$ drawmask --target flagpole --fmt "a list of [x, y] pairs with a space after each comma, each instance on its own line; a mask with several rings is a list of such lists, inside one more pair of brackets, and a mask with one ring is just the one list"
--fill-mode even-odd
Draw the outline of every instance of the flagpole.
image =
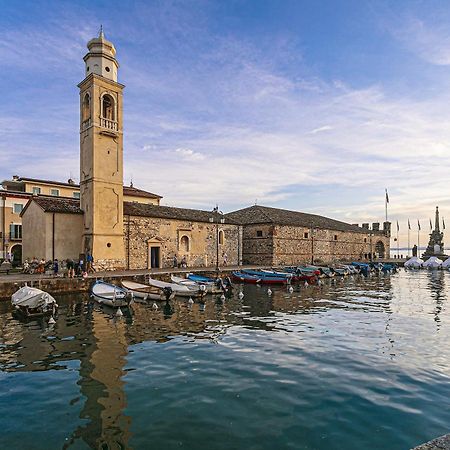
[[417, 243], [417, 257], [420, 257], [420, 252], [419, 254], [420, 250], [419, 251], [420, 247], [420, 223], [418, 219], [418, 233], [417, 240], [418, 238]]
[[408, 227], [408, 259], [410, 256], [410, 227]]
[[389, 201], [387, 187], [385, 190], [385, 221], [388, 222], [388, 203]]
[[397, 220], [397, 259], [399, 259], [399, 225]]

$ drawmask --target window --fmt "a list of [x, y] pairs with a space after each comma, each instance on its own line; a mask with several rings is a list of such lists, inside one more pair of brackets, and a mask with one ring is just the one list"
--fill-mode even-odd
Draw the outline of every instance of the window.
[[54, 196], [59, 196], [59, 189], [51, 189], [51, 195]]
[[21, 204], [14, 204], [14, 212], [15, 214], [19, 214], [21, 213], [23, 209], [23, 205]]
[[219, 245], [223, 245], [224, 243], [224, 231], [222, 230], [220, 230], [218, 235]]
[[110, 72], [110, 68], [109, 67], [105, 67], [106, 72]]
[[73, 198], [78, 199], [80, 199], [80, 192], [73, 192]]
[[105, 94], [102, 99], [102, 117], [109, 120], [114, 121], [115, 121], [114, 105], [114, 101], [112, 97], [110, 96], [111, 95]]
[[367, 242], [367, 238], [364, 238], [364, 243], [366, 243]]
[[32, 190], [33, 195], [39, 195], [41, 192], [41, 188], [39, 187], [33, 187]]
[[334, 235], [334, 241], [337, 241], [338, 239], [338, 235]]
[[10, 238], [11, 240], [16, 239], [22, 239], [22, 225], [20, 224], [10, 224]]
[[309, 238], [309, 233], [308, 232], [304, 232], [304, 237], [305, 239]]
[[263, 231], [261, 230], [257, 230], [256, 232], [256, 236], [259, 237], [263, 237]]
[[89, 119], [91, 115], [90, 112], [90, 97], [89, 93], [86, 93], [83, 100], [82, 109], [82, 121], [84, 122]]
[[188, 236], [185, 235], [181, 237], [180, 244], [180, 250], [184, 252], [189, 252], [189, 240]]

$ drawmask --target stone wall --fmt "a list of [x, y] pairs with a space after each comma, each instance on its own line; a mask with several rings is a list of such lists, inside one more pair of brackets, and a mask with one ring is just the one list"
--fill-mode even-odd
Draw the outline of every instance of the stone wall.
[[[217, 243], [216, 230], [216, 225], [210, 223], [186, 221], [181, 220], [135, 216], [124, 216], [125, 255], [129, 269], [140, 269], [150, 267], [150, 247], [158, 247], [160, 255], [160, 267], [172, 267], [174, 254], [178, 259], [178, 263], [185, 256], [189, 267], [201, 267], [212, 266], [216, 264]], [[239, 239], [239, 225], [223, 224], [218, 227], [219, 231], [224, 231], [224, 241], [219, 246], [219, 265], [223, 266], [223, 254], [227, 253], [227, 265], [237, 265], [239, 261], [240, 244]]]
[[244, 227], [243, 242], [243, 264], [258, 264], [270, 266], [285, 265], [294, 265], [298, 263], [331, 263], [337, 261], [364, 260], [370, 259], [370, 254], [374, 255], [376, 243], [381, 241], [385, 248], [385, 257], [389, 257], [389, 238], [384, 236], [382, 232], [373, 233], [371, 238], [370, 233], [347, 232], [323, 229], [315, 229], [312, 237], [310, 228], [291, 226], [275, 226], [264, 224], [266, 225], [249, 225]]

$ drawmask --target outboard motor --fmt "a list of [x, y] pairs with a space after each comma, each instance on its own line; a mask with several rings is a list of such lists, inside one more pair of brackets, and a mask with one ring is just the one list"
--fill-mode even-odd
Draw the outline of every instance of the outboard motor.
[[164, 287], [162, 290], [165, 297], [166, 301], [169, 301], [170, 297], [171, 297], [172, 293], [173, 292], [171, 287]]
[[202, 298], [206, 295], [207, 291], [207, 289], [206, 285], [202, 284], [199, 287], [200, 292], [201, 294], [201, 298]]

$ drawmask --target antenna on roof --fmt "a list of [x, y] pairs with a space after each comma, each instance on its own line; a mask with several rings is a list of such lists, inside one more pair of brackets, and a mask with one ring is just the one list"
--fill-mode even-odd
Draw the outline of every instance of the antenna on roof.
[[133, 176], [132, 174], [130, 181], [130, 187], [133, 188]]

